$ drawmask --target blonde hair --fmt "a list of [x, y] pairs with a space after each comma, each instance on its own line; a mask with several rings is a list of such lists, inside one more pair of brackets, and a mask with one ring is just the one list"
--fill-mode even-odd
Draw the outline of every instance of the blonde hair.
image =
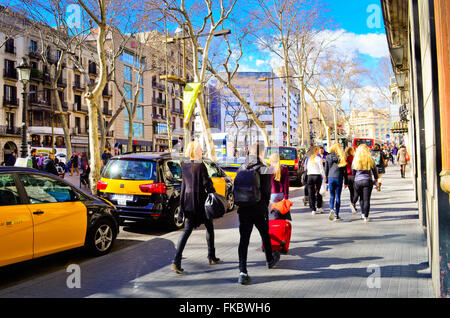
[[273, 174], [274, 174], [274, 180], [278, 182], [281, 180], [281, 169], [280, 158], [278, 154], [276, 153], [272, 153], [270, 157], [270, 162], [273, 167], [274, 165], [275, 170]]
[[195, 153], [197, 148], [202, 146], [200, 144], [200, 143], [196, 141], [193, 141], [189, 143], [186, 149], [185, 155], [192, 160], [196, 159], [195, 158]]
[[357, 149], [354, 157], [353, 164], [353, 169], [356, 170], [371, 170], [375, 165], [374, 161], [370, 153], [370, 151], [367, 145], [363, 144], [361, 144]]
[[317, 146], [313, 146], [311, 152], [311, 156], [310, 154], [309, 160], [314, 167], [315, 165], [315, 159], [319, 151], [319, 147]]
[[338, 155], [339, 159], [338, 167], [343, 167], [347, 165], [346, 158], [346, 156], [340, 144], [338, 143], [334, 143], [330, 149], [330, 153], [334, 152]]

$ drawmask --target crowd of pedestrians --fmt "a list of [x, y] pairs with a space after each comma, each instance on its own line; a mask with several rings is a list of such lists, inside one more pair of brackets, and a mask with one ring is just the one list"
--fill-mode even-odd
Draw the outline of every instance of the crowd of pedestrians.
[[[323, 213], [323, 197], [327, 190], [330, 195], [328, 220], [335, 222], [340, 221], [341, 197], [343, 189], [348, 188], [350, 196], [350, 207], [353, 214], [357, 213], [357, 202], [359, 201], [362, 221], [369, 222], [371, 193], [374, 187], [381, 192], [381, 179], [389, 160], [393, 162], [392, 148], [387, 155], [381, 145], [375, 145], [371, 150], [364, 143], [356, 149], [349, 147], [344, 150], [338, 142], [330, 148], [329, 154], [321, 147], [313, 146], [308, 150], [304, 164], [306, 181], [305, 193], [308, 197], [309, 206], [313, 215]], [[289, 173], [287, 167], [281, 165], [279, 155], [275, 152], [269, 157], [270, 165], [265, 164], [264, 156], [264, 143], [256, 143], [250, 147], [245, 163], [239, 168], [235, 180], [235, 201], [238, 207], [239, 229], [240, 238], [238, 247], [239, 265], [238, 283], [247, 285], [250, 281], [247, 266], [248, 247], [253, 227], [257, 229], [260, 234], [268, 268], [273, 268], [280, 258], [280, 253], [274, 250], [269, 232], [271, 219], [292, 220], [290, 212], [279, 216], [271, 207], [281, 201], [285, 200], [289, 201]], [[181, 275], [185, 272], [181, 265], [182, 255], [188, 239], [194, 229], [204, 224], [206, 228], [206, 238], [208, 250], [208, 260], [210, 264], [218, 264], [222, 262], [215, 253], [213, 220], [207, 218], [205, 212], [205, 203], [208, 194], [216, 192], [202, 160], [203, 151], [199, 143], [193, 141], [187, 148], [187, 155], [191, 160], [183, 164], [179, 220], [185, 219], [185, 228], [179, 239], [172, 266], [173, 271]], [[396, 154], [395, 158], [402, 168], [402, 176], [404, 176], [404, 167], [407, 157], [406, 149], [402, 146]]]

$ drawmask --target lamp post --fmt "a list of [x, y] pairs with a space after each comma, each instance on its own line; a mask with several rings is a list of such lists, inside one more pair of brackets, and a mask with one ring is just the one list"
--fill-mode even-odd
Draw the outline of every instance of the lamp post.
[[17, 68], [19, 71], [19, 81], [21, 81], [23, 85], [23, 90], [22, 95], [23, 99], [22, 116], [22, 130], [21, 153], [21, 158], [26, 158], [28, 151], [27, 139], [28, 125], [28, 119], [27, 117], [28, 109], [27, 97], [28, 83], [30, 79], [31, 72], [31, 68], [27, 61], [23, 56], [21, 64]]
[[314, 144], [313, 139], [313, 122], [311, 118], [309, 122], [310, 128], [310, 146], [312, 146]]

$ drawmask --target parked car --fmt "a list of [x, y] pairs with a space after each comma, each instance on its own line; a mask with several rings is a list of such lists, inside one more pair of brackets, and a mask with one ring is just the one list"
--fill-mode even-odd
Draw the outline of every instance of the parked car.
[[265, 154], [264, 158], [269, 165], [270, 163], [270, 155], [273, 153], [278, 153], [280, 158], [280, 163], [288, 167], [289, 173], [289, 180], [293, 183], [298, 186], [302, 186], [302, 181], [303, 165], [300, 163], [303, 157], [300, 150], [294, 147], [288, 147], [281, 146], [277, 147], [266, 147]]
[[[111, 158], [103, 170], [100, 179], [97, 184], [99, 195], [105, 198], [116, 206], [122, 225], [125, 220], [140, 221], [164, 221], [174, 229], [184, 228], [184, 219], [178, 223], [178, 217], [180, 209], [180, 196], [182, 177], [182, 163], [189, 159], [179, 156], [174, 156], [169, 153], [154, 153], [148, 152], [122, 155]], [[217, 192], [227, 198], [229, 211], [234, 208], [234, 200], [232, 188], [233, 184], [233, 179], [226, 175], [224, 171], [216, 164], [208, 159], [203, 159]]]
[[106, 254], [110, 251], [119, 232], [119, 220], [114, 206], [105, 200], [89, 194], [69, 183], [51, 174], [28, 168], [14, 167], [1, 167], [0, 175], [0, 266], [3, 266], [83, 246], [92, 254], [98, 256]]
[[55, 156], [55, 158], [59, 159], [58, 160], [66, 165], [67, 165], [67, 156], [63, 153], [57, 153]]

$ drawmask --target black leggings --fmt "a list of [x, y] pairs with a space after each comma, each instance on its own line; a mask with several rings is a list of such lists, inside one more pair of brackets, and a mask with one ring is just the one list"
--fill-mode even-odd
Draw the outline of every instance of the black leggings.
[[359, 195], [361, 209], [361, 213], [366, 217], [370, 216], [369, 215], [370, 205], [371, 192], [372, 193], [374, 182], [370, 179], [367, 180], [355, 181], [355, 194]]
[[350, 199], [352, 204], [355, 205], [358, 200], [358, 194], [356, 193], [354, 181], [354, 176], [348, 176], [348, 187], [350, 194]]
[[[176, 254], [173, 263], [181, 267], [182, 254], [188, 239], [190, 236], [194, 228], [193, 229], [192, 223], [189, 218], [186, 218], [185, 223], [185, 227], [184, 231], [179, 240]], [[206, 230], [206, 237], [208, 248], [208, 259], [215, 258], [214, 235], [214, 229], [213, 224], [211, 220], [206, 219], [205, 224]]]
[[312, 210], [315, 211], [316, 209], [316, 202], [317, 204], [317, 208], [321, 208], [323, 204], [323, 199], [321, 193], [320, 195], [320, 190], [322, 182], [322, 176], [320, 175], [308, 175], [308, 183], [307, 181], [308, 191], [309, 205]]

